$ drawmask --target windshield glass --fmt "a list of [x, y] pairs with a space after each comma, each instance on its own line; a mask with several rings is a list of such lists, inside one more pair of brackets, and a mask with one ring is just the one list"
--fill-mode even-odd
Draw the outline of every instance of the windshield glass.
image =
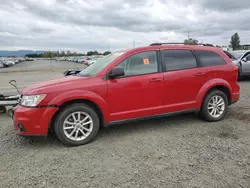
[[243, 52], [230, 52], [231, 55], [236, 59], [240, 59], [240, 57], [245, 53]]
[[117, 58], [123, 54], [125, 53], [123, 52], [118, 52], [114, 53], [107, 55], [102, 58], [97, 60], [97, 61], [86, 68], [79, 73], [78, 75], [83, 76], [90, 77], [95, 76], [102, 70], [115, 60]]

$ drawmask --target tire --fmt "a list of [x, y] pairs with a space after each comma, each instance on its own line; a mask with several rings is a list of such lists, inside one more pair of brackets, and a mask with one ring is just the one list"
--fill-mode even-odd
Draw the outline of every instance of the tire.
[[7, 112], [10, 117], [13, 117], [13, 109], [12, 108], [7, 111]]
[[0, 114], [2, 114], [6, 113], [7, 110], [5, 106], [0, 106]]
[[[64, 144], [70, 146], [77, 146], [86, 144], [92, 141], [97, 135], [99, 131], [100, 124], [100, 120], [95, 110], [89, 106], [85, 104], [81, 103], [75, 103], [65, 108], [60, 112], [55, 121], [54, 128], [55, 133], [59, 140]], [[93, 122], [83, 126], [83, 124], [81, 123], [87, 123], [86, 121], [90, 122], [92, 121]], [[83, 120], [89, 116], [88, 120], [83, 121]], [[88, 132], [86, 130], [92, 130]], [[72, 131], [76, 131], [73, 134]], [[80, 113], [80, 119], [79, 116], [79, 111]], [[79, 121], [79, 120], [82, 121], [84, 122], [80, 122]], [[78, 137], [79, 135], [79, 138], [75, 138]], [[74, 118], [72, 117], [75, 116]]]
[[[222, 120], [225, 116], [228, 110], [228, 99], [225, 93], [219, 90], [213, 90], [207, 94], [204, 99], [203, 102], [200, 112], [201, 117], [205, 120], [210, 122], [214, 122]], [[216, 102], [215, 102], [215, 106], [211, 105], [212, 103], [213, 105], [213, 101], [216, 101], [217, 98], [217, 105]], [[220, 104], [224, 103], [224, 105], [222, 105]], [[212, 110], [217, 109], [214, 111]], [[224, 109], [223, 107], [224, 106]]]

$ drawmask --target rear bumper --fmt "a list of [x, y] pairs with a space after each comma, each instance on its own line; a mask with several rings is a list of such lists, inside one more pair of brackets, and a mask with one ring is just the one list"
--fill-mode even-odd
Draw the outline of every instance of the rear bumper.
[[16, 130], [17, 134], [24, 135], [36, 135], [45, 136], [47, 135], [49, 126], [52, 118], [58, 109], [59, 108], [50, 107], [46, 108], [30, 108], [21, 106], [17, 106], [14, 110], [14, 114], [13, 118], [15, 130]]
[[230, 90], [231, 96], [231, 100], [229, 101], [229, 105], [236, 103], [240, 98], [240, 86], [238, 82], [236, 81], [232, 81], [230, 84], [231, 88], [231, 92]]
[[233, 104], [237, 102], [238, 100], [239, 102], [240, 94], [241, 93], [233, 93], [231, 97], [231, 103], [229, 104]]

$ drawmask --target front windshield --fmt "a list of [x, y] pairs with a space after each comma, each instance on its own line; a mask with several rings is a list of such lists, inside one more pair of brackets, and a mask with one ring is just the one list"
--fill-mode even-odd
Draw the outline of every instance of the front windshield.
[[92, 64], [80, 72], [78, 75], [83, 76], [90, 77], [95, 76], [102, 70], [115, 60], [117, 58], [123, 54], [125, 53], [123, 52], [118, 52], [114, 53], [107, 55], [100, 59], [96, 60], [96, 62]]
[[236, 59], [240, 59], [241, 57], [244, 53], [245, 52], [233, 52], [235, 51], [229, 53]]

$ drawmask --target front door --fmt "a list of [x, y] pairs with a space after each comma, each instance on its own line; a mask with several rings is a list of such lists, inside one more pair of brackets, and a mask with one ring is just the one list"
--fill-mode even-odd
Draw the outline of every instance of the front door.
[[162, 96], [163, 92], [163, 73], [159, 73], [156, 51], [148, 51], [146, 52], [138, 53], [131, 56], [122, 61], [122, 62], [116, 66], [124, 67], [125, 75], [121, 77], [107, 80], [108, 90], [109, 109], [110, 113], [111, 121], [122, 120], [147, 116], [158, 114], [162, 113], [163, 100]]

